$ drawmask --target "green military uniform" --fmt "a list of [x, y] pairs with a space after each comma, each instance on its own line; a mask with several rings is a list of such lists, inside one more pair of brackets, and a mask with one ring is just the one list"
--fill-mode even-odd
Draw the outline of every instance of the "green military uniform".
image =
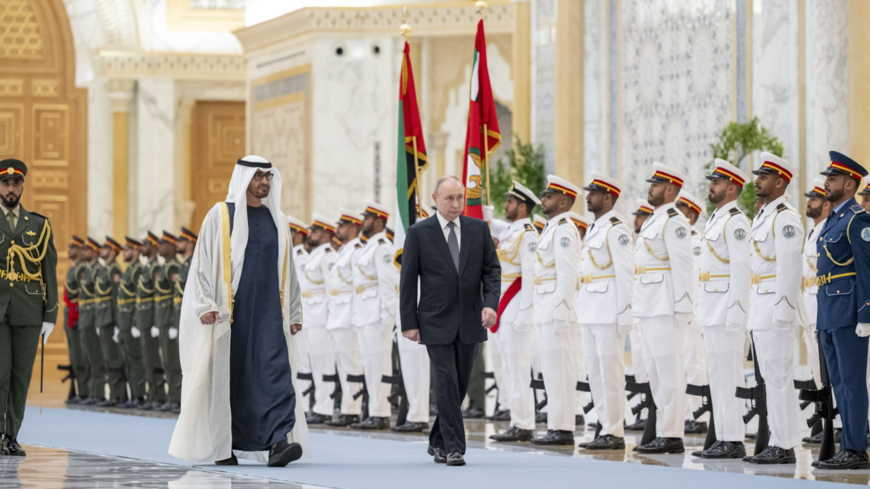
[[[0, 368], [0, 432], [13, 441], [16, 439], [23, 419], [26, 401], [43, 323], [56, 323], [58, 312], [57, 254], [49, 221], [46, 217], [25, 210], [23, 206], [17, 205], [18, 216], [13, 231], [6, 218], [0, 218], [0, 256], [8, 257], [5, 268], [0, 271]], [[0, 175], [10, 170], [20, 174], [23, 179], [27, 167], [19, 160], [5, 160], [0, 163]], [[10, 211], [4, 207], [0, 207], [5, 215]]]
[[118, 402], [125, 402], [127, 396], [124, 373], [124, 366], [119, 347], [115, 340], [114, 295], [115, 279], [120, 280], [121, 272], [116, 262], [112, 262], [103, 265], [98, 262], [94, 265], [95, 291], [99, 301], [94, 304], [95, 314], [95, 327], [99, 337], [100, 345], [105, 363], [110, 391], [110, 398], [104, 405], [113, 405]]
[[[87, 383], [81, 380], [89, 377], [88, 366], [82, 352], [78, 324], [78, 299], [79, 289], [77, 273], [84, 263], [80, 260], [73, 263], [68, 271], [65, 282], [65, 293], [69, 306], [64, 308], [64, 331], [67, 338], [72, 380], [76, 385], [77, 399], [73, 397], [72, 402], [77, 402], [82, 399], [86, 399], [90, 395]], [[75, 324], [70, 324], [69, 316], [72, 308], [76, 311]]]
[[[105, 400], [105, 387], [107, 378], [106, 363], [99, 337], [97, 321], [97, 312], [98, 306], [104, 306], [111, 299], [105, 299], [97, 293], [97, 270], [100, 264], [95, 260], [82, 266], [78, 274], [79, 284], [79, 332], [81, 348], [89, 367], [89, 377], [83, 380], [89, 383], [88, 389], [91, 396], [81, 404], [92, 405]], [[86, 245], [98, 252], [100, 244], [89, 237]]]
[[180, 405], [181, 395], [181, 369], [178, 344], [178, 331], [173, 321], [173, 304], [175, 281], [178, 276], [181, 265], [176, 258], [172, 257], [166, 260], [163, 266], [156, 267], [154, 275], [155, 286], [154, 301], [154, 311], [155, 323], [160, 331], [160, 343], [164, 369], [168, 386], [168, 405], [164, 409], [170, 409], [172, 404]]
[[[144, 363], [142, 351], [141, 331], [137, 328], [134, 333], [135, 319], [136, 290], [143, 268], [139, 260], [134, 260], [123, 273], [115, 288], [115, 319], [119, 330], [118, 337], [124, 363], [125, 371], [131, 399], [139, 401], [143, 400], [145, 396], [145, 378]], [[130, 242], [128, 238], [128, 247]]]
[[160, 266], [156, 257], [150, 260], [143, 268], [138, 280], [136, 292], [136, 313], [135, 318], [136, 326], [141, 332], [142, 347], [146, 378], [149, 391], [149, 401], [156, 407], [165, 403], [166, 397], [165, 389], [164, 372], [160, 351], [159, 338], [152, 335], [152, 329], [155, 325], [154, 310], [154, 298], [155, 292], [154, 281], [155, 271]]

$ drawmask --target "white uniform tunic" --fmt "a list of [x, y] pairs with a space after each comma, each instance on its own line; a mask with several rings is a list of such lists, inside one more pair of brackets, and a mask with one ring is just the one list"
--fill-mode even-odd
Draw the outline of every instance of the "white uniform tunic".
[[761, 374], [766, 383], [767, 403], [771, 434], [770, 445], [785, 449], [795, 448], [800, 442], [797, 392], [793, 386], [795, 363], [794, 353], [795, 329], [801, 321], [803, 298], [801, 294], [802, 274], [802, 248], [804, 234], [799, 214], [786, 203], [784, 196], [765, 205], [754, 219], [751, 232], [751, 256], [752, 286], [750, 305], [749, 327], [752, 332]]
[[[685, 333], [685, 353], [684, 366], [686, 373], [687, 383], [699, 386], [708, 385], [707, 365], [701, 326], [694, 320]], [[701, 257], [704, 251], [701, 245], [701, 235], [692, 229], [691, 240], [693, 259], [693, 270], [698, 272]], [[694, 419], [693, 412], [702, 406], [702, 398], [697, 396], [687, 396], [687, 407], [686, 420]], [[693, 303], [697, 305], [698, 285], [698, 275], [693, 273], [694, 284], [693, 291]], [[697, 419], [698, 422], [709, 422], [709, 415], [705, 412], [704, 415]]]
[[672, 202], [658, 207], [644, 224], [635, 244], [635, 278], [632, 301], [633, 315], [638, 318], [644, 345], [644, 360], [654, 400], [657, 407], [657, 437], [675, 438], [684, 436], [684, 416], [686, 409], [686, 379], [684, 367], [684, 329], [691, 320], [693, 312], [692, 296], [693, 274], [690, 228], [688, 221], [675, 207]]
[[374, 417], [388, 417], [390, 413], [390, 405], [387, 399], [390, 392], [389, 385], [382, 382], [382, 376], [392, 376], [391, 350], [394, 326], [396, 322], [398, 295], [397, 291], [398, 273], [393, 261], [393, 248], [384, 231], [369, 238], [365, 245], [355, 257], [356, 263], [353, 267], [354, 291], [352, 321], [357, 330], [369, 399], [369, 414]]
[[352, 323], [353, 275], [352, 264], [353, 256], [363, 248], [360, 238], [355, 238], [342, 245], [338, 251], [331, 273], [332, 288], [328, 311], [327, 329], [331, 337], [335, 353], [336, 365], [342, 391], [341, 413], [348, 415], [360, 415], [362, 398], [353, 399], [353, 395], [362, 390], [362, 383], [348, 382], [348, 375], [358, 376], [363, 374], [362, 360], [357, 336]]
[[548, 430], [574, 431], [575, 427], [575, 415], [577, 370], [573, 353], [577, 334], [576, 293], [578, 274], [577, 266], [581, 245], [579, 233], [566, 212], [550, 219], [541, 234], [537, 246], [535, 272], [534, 314], [541, 358], [541, 366], [548, 399]]
[[299, 281], [302, 293], [303, 325], [304, 336], [308, 350], [315, 391], [315, 402], [312, 412], [331, 417], [334, 411], [333, 400], [329, 397], [335, 391], [335, 384], [331, 382], [324, 382], [324, 376], [335, 376], [335, 356], [331, 339], [327, 330], [329, 300], [332, 290], [331, 273], [336, 257], [330, 243], [325, 243], [312, 250], [302, 268]]
[[632, 329], [634, 319], [631, 312], [633, 285], [634, 248], [630, 229], [611, 211], [601, 216], [591, 225], [586, 234], [580, 260], [580, 288], [578, 300], [579, 310], [583, 311], [579, 318], [583, 348], [592, 396], [599, 422], [602, 426], [601, 435], [624, 436], [625, 403], [624, 396], [624, 369], [623, 354], [626, 334]]
[[724, 205], [712, 214], [706, 225], [702, 238], [702, 253], [700, 263], [696, 322], [703, 328], [717, 440], [732, 442], [743, 442], [745, 434], [745, 425], [742, 419], [745, 409], [744, 401], [735, 396], [736, 388], [744, 386], [743, 360], [749, 304], [750, 286], [749, 242], [750, 226], [748, 219], [738, 208], [736, 201]]

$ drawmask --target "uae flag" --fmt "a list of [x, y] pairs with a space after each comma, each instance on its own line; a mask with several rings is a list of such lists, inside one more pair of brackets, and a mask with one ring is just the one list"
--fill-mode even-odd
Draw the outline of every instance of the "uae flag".
[[466, 160], [463, 170], [463, 178], [466, 188], [466, 203], [464, 212], [466, 216], [482, 219], [482, 183], [486, 183], [483, 175], [486, 170], [483, 164], [488, 164], [489, 158], [501, 142], [495, 105], [492, 93], [486, 58], [486, 47], [483, 20], [478, 23], [470, 88], [470, 101], [465, 148]]
[[397, 218], [394, 244], [396, 252], [395, 263], [400, 266], [406, 232], [409, 226], [416, 222], [418, 205], [422, 202], [418, 197], [417, 166], [421, 175], [428, 165], [423, 134], [417, 102], [408, 41], [405, 41], [402, 59], [401, 79], [399, 86], [397, 174], [396, 184], [397, 196]]

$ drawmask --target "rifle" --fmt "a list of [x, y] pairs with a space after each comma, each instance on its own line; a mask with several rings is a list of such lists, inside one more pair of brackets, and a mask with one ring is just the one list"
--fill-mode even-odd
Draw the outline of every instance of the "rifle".
[[301, 393], [301, 397], [309, 396], [309, 407], [308, 411], [313, 413], [313, 409], [315, 402], [314, 394], [315, 392], [315, 386], [312, 373], [297, 373], [297, 380], [307, 380], [311, 381], [310, 387]]
[[818, 338], [820, 365], [821, 388], [813, 390], [801, 389], [799, 396], [799, 400], [812, 402], [816, 404], [816, 409], [812, 417], [808, 419], [807, 423], [812, 428], [819, 420], [823, 421], [822, 440], [818, 460], [811, 465], [817, 468], [819, 463], [830, 459], [835, 453], [834, 430], [833, 423], [834, 417], [838, 414], [838, 410], [834, 406], [834, 398], [821, 339]]
[[704, 445], [703, 450], [707, 450], [717, 441], [715, 431], [714, 416], [712, 406], [710, 387], [709, 385], [700, 386], [691, 384], [687, 384], [686, 394], [690, 395], [702, 397], [702, 406], [692, 413], [694, 419], [697, 420], [705, 413], [710, 413], [710, 420]]
[[407, 415], [409, 411], [409, 403], [407, 394], [405, 388], [401, 368], [393, 369], [393, 376], [382, 375], [382, 382], [385, 383], [392, 384], [396, 389], [395, 396], [391, 396], [390, 402], [396, 401], [398, 405], [397, 422], [397, 426], [404, 424], [407, 420]]
[[[794, 380], [794, 386], [798, 391], [807, 390], [813, 391], [818, 389], [813, 379], [807, 380]], [[811, 428], [810, 438], [814, 436], [823, 431], [823, 427], [822, 420], [819, 418]], [[818, 403], [814, 403], [810, 401], [802, 401], [799, 405], [802, 412], [811, 404], [816, 404], [815, 410], [818, 411], [819, 408]]]
[[539, 411], [544, 408], [548, 404], [548, 400], [542, 374], [539, 374], [539, 379], [532, 379], [530, 384], [530, 388], [535, 389], [539, 389], [544, 391], [544, 399], [535, 405], [536, 411]]
[[353, 394], [352, 398], [355, 400], [361, 396], [363, 397], [361, 411], [361, 419], [368, 419], [368, 393], [364, 374], [356, 375], [347, 374], [347, 381], [353, 383], [361, 383], [361, 389], [357, 392]]
[[[656, 437], [656, 425], [657, 421], [656, 410], [656, 406], [652, 394], [649, 382], [638, 383], [627, 379], [625, 389], [632, 394], [639, 394], [641, 397], [641, 402], [631, 408], [632, 414], [637, 415], [645, 408], [648, 409], [648, 415], [643, 434], [638, 446], [645, 445], [653, 441]], [[632, 450], [637, 451], [637, 446]]]
[[334, 388], [333, 392], [329, 396], [334, 402], [334, 409], [340, 409], [342, 397], [342, 392], [341, 388], [340, 377], [338, 373], [337, 366], [336, 369], [336, 373], [332, 375], [328, 375], [324, 374], [322, 377], [323, 382], [334, 382]]
[[77, 392], [75, 382], [76, 379], [75, 370], [71, 365], [58, 365], [57, 369], [62, 371], [66, 371], [67, 375], [60, 382], [65, 383], [68, 379], [70, 382], [70, 387], [68, 395], [68, 400], [74, 399], [77, 395]]
[[[590, 402], [583, 407], [584, 414], [586, 414], [594, 408], [594, 400], [591, 396], [591, 388], [589, 382], [577, 381], [575, 389], [580, 392], [585, 392], [590, 393]], [[603, 427], [599, 420], [596, 424], [594, 439], [598, 438]]]
[[[751, 409], [743, 417], [744, 423], [748, 423], [757, 415], [759, 419], [758, 431], [754, 451], [754, 455], [758, 455], [768, 446], [770, 435], [768, 421], [768, 414], [766, 402], [766, 384], [761, 374], [753, 335], [750, 333], [751, 340], [750, 351], [753, 361], [757, 386], [752, 388], [737, 387], [736, 392], [736, 397], [751, 401]], [[753, 457], [746, 456], [744, 462]]]

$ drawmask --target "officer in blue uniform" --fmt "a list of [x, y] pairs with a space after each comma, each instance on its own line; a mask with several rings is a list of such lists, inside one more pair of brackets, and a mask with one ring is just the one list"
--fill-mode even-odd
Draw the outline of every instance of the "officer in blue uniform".
[[870, 461], [866, 452], [868, 448], [868, 393], [866, 383], [868, 340], [870, 333], [870, 215], [856, 202], [855, 195], [868, 171], [844, 154], [830, 151], [831, 164], [822, 174], [826, 176], [825, 187], [826, 199], [831, 203], [832, 211], [824, 225], [816, 243], [818, 256], [818, 309], [817, 328], [843, 427], [840, 452], [830, 459], [819, 464], [820, 469], [870, 469]]

